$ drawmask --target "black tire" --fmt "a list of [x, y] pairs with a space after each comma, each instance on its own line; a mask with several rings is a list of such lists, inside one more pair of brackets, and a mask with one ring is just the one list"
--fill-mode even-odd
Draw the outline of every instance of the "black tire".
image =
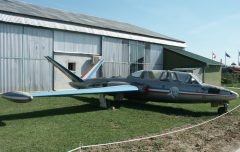
[[0, 127], [6, 126], [6, 124], [0, 120]]
[[115, 106], [118, 110], [122, 105], [122, 100], [116, 100], [115, 102]]
[[219, 107], [218, 110], [218, 114], [221, 115], [225, 113], [226, 113], [226, 111], [225, 107]]

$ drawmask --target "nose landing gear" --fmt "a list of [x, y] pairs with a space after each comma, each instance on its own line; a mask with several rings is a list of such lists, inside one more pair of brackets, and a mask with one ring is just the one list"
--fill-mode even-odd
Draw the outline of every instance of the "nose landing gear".
[[224, 103], [224, 106], [223, 107], [219, 107], [218, 110], [218, 114], [220, 115], [226, 113], [228, 110], [228, 103]]

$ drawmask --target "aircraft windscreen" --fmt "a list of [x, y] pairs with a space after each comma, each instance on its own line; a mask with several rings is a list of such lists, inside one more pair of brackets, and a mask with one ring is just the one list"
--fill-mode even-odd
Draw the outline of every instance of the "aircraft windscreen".
[[185, 83], [188, 79], [189, 81], [189, 74], [185, 73], [181, 73], [183, 72], [179, 73], [178, 72], [176, 73], [179, 81]]
[[138, 78], [149, 80], [153, 80], [168, 81], [176, 81], [181, 82], [185, 84], [201, 84], [202, 82], [198, 77], [192, 74], [184, 72], [175, 72], [160, 70], [154, 70], [148, 71], [140, 70], [142, 71], [137, 71], [131, 74], [131, 76]]
[[158, 80], [159, 80], [160, 77], [162, 73], [162, 71], [156, 71], [158, 70], [154, 71], [153, 69], [152, 73], [153, 73], [155, 79]]
[[131, 74], [131, 76], [136, 77], [137, 78], [141, 76], [143, 72], [143, 70], [139, 71], [138, 71]]
[[154, 80], [158, 80], [161, 74], [161, 72], [159, 71], [143, 71], [142, 75], [141, 73], [141, 78], [143, 79]]
[[201, 79], [199, 79], [196, 75], [192, 74], [192, 77], [200, 84], [202, 84], [203, 83]]
[[194, 75], [187, 73], [182, 72], [178, 72], [176, 73], [179, 81], [184, 83], [193, 84], [201, 84], [202, 82], [199, 78]]
[[160, 77], [162, 73], [162, 71], [158, 70], [146, 71], [140, 70], [142, 71], [138, 71], [131, 74], [133, 77], [137, 77], [138, 78], [139, 77], [143, 79], [154, 80], [159, 80]]

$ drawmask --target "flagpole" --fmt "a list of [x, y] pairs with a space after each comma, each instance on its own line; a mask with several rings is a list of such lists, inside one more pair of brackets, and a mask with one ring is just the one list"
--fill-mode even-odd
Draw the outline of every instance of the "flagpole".
[[226, 51], [225, 53], [225, 67], [226, 65]]
[[239, 55], [240, 53], [238, 49], [238, 64], [236, 65], [240, 66], [239, 61]]

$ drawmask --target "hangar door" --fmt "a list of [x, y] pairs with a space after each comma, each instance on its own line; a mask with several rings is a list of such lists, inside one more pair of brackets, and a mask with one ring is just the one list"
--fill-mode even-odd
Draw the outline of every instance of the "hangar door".
[[0, 92], [12, 91], [14, 90], [29, 91], [52, 90], [52, 68], [50, 64], [44, 59], [44, 56], [52, 56], [52, 31], [44, 29], [37, 28], [27, 27], [16, 25], [0, 23]]
[[[78, 76], [80, 76], [89, 68], [93, 65], [93, 61], [92, 60], [93, 56], [97, 56], [100, 55], [100, 37], [98, 36], [85, 34], [77, 33], [62, 31], [54, 31], [54, 59], [64, 66], [70, 70]], [[54, 69], [54, 89], [56, 90], [73, 89], [68, 83], [72, 81], [66, 77], [62, 72], [55, 68]], [[96, 75], [92, 77], [96, 77]]]
[[161, 45], [146, 43], [137, 41], [118, 39], [120, 38], [103, 37], [102, 40], [102, 56], [105, 60], [102, 70], [104, 78], [105, 77], [109, 77], [116, 76], [127, 77], [129, 74], [139, 70], [161, 70], [163, 67], [163, 48]]

